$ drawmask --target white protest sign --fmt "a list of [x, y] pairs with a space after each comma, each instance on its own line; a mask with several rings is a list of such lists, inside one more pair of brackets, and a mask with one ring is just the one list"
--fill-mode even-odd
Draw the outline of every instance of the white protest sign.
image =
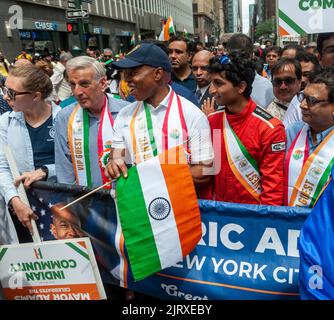
[[34, 243], [4, 246], [0, 246], [0, 278], [5, 298], [9, 300], [95, 300], [106, 299], [105, 293], [89, 237], [77, 239], [50, 241], [38, 244]]
[[334, 31], [333, 15], [334, 13], [334, 0], [278, 0], [279, 8], [279, 30], [280, 36], [293, 35], [302, 35], [319, 33], [332, 32]]

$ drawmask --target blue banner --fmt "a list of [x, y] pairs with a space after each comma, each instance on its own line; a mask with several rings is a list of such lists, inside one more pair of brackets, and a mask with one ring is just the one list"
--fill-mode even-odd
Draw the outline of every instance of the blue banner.
[[[131, 273], [116, 216], [114, 200], [107, 194], [87, 199], [71, 207], [71, 211], [80, 219], [82, 228], [91, 239], [93, 244], [103, 281], [127, 287], [136, 291], [162, 299], [189, 300], [202, 300], [253, 299], [262, 300], [299, 299], [298, 281], [299, 269], [299, 254], [297, 246], [301, 228], [309, 213], [309, 209], [247, 205], [242, 205], [209, 201], [200, 201], [202, 220], [203, 237], [191, 254], [171, 268], [166, 269], [142, 281], [134, 282]], [[56, 192], [53, 188], [34, 189], [29, 196], [33, 208], [40, 216], [38, 225], [44, 241], [56, 239], [50, 231], [52, 222], [50, 208], [58, 202], [68, 203], [79, 196], [71, 192]]]

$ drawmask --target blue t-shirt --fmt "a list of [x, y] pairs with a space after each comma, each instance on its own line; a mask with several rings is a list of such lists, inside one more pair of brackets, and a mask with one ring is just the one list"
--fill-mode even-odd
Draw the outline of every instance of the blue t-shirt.
[[177, 83], [182, 86], [183, 86], [189, 90], [193, 93], [195, 93], [197, 86], [197, 84], [194, 75], [191, 73], [187, 78], [182, 81], [183, 80], [178, 79], [174, 73], [173, 72], [171, 78], [173, 82]]
[[2, 95], [0, 95], [0, 115], [1, 115], [6, 112], [11, 111], [12, 111], [12, 110], [5, 99], [4, 99]]
[[54, 142], [55, 130], [53, 123], [52, 115], [50, 118], [40, 126], [36, 128], [31, 127], [27, 122], [26, 126], [28, 130], [32, 146], [33, 152], [35, 170], [45, 165], [54, 164], [55, 162]]

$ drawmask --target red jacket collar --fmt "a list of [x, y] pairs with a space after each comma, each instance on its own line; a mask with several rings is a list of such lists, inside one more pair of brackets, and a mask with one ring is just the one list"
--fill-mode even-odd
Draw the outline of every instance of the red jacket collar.
[[256, 105], [252, 99], [250, 98], [248, 103], [243, 111], [239, 114], [233, 114], [229, 113], [227, 109], [226, 110], [227, 118], [230, 124], [230, 125], [243, 123], [248, 117], [252, 114], [256, 107]]

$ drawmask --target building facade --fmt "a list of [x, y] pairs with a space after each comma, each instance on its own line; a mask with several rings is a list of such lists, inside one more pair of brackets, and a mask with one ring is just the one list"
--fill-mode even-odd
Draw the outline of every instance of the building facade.
[[226, 1], [224, 0], [193, 0], [194, 26], [194, 36], [195, 40], [200, 41], [204, 44], [208, 46], [217, 44], [221, 42], [221, 38], [225, 31], [225, 14], [227, 19], [224, 5]]
[[194, 39], [201, 42], [207, 46], [213, 45], [216, 41], [214, 31], [215, 18], [214, 15], [214, 0], [193, 0], [193, 4], [194, 26]]
[[[172, 15], [177, 32], [182, 33], [185, 28], [190, 34], [194, 33], [193, 23], [192, 0], [92, 0], [91, 3], [83, 2], [82, 9], [87, 10], [89, 14], [85, 30], [84, 41], [86, 46], [93, 46], [100, 49], [110, 47], [116, 52], [129, 50], [131, 36], [135, 33], [136, 39], [155, 38], [161, 33], [163, 19]], [[68, 30], [67, 22], [76, 21], [66, 19], [66, 11], [68, 7], [68, 0], [24, 0], [20, 1], [0, 0], [0, 50], [4, 52], [6, 56], [12, 59], [24, 48], [31, 53], [41, 51], [46, 48], [51, 52], [55, 52], [58, 48], [67, 50], [74, 46], [80, 46], [81, 41], [78, 34], [74, 34]]]
[[255, 12], [256, 5], [254, 4], [250, 4], [249, 7], [249, 36], [252, 40], [253, 44], [255, 39], [255, 35], [256, 17]]
[[[268, 21], [268, 20], [272, 20], [275, 19], [276, 15], [276, 1], [268, 0], [255, 0], [253, 14], [252, 12], [252, 17], [250, 14], [250, 20], [251, 20], [253, 24], [252, 28], [253, 34], [253, 39], [257, 37], [255, 35], [254, 37], [255, 31], [258, 25]], [[270, 41], [271, 43], [275, 42], [275, 33], [273, 29], [273, 33], [262, 36], [257, 39], [259, 41], [264, 41], [262, 42]]]
[[242, 0], [223, 0], [222, 2], [222, 6], [223, 6], [222, 10], [224, 13], [224, 39], [228, 38], [230, 34], [243, 32], [242, 31]]
[[276, 1], [270, 0], [255, 0], [256, 12], [256, 13], [258, 17], [258, 23], [264, 22], [265, 21], [271, 19], [276, 16]]

